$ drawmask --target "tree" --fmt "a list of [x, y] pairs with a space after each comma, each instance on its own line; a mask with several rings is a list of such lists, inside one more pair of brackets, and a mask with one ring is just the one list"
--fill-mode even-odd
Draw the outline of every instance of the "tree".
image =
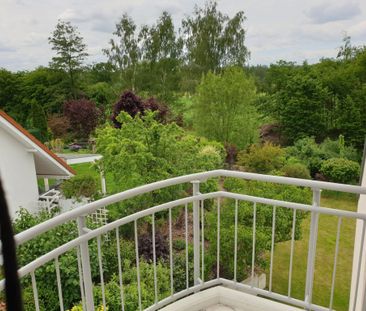
[[100, 113], [94, 102], [84, 99], [78, 100], [72, 100], [64, 103], [64, 115], [69, 119], [71, 129], [77, 138], [88, 138], [89, 136], [96, 127], [97, 126]]
[[226, 144], [234, 144], [241, 148], [245, 148], [248, 145], [256, 141], [258, 134], [258, 114], [255, 109], [254, 102], [256, 95], [256, 90], [254, 80], [246, 75], [242, 69], [238, 68], [230, 68], [218, 75], [209, 72], [202, 80], [197, 89], [196, 102], [194, 108], [194, 126], [199, 134]]
[[351, 41], [351, 37], [345, 33], [342, 42], [343, 40], [344, 45], [340, 46], [339, 49], [337, 56], [337, 58], [341, 59], [345, 61], [348, 61], [355, 57], [357, 54], [358, 49], [354, 46], [352, 46]]
[[[180, 76], [179, 67], [181, 64], [181, 57], [183, 45], [182, 37], [177, 36], [172, 18], [170, 14], [164, 11], [159, 18], [156, 24], [150, 27], [146, 25], [142, 27], [139, 35], [139, 39], [141, 43], [141, 52], [142, 59], [147, 65], [142, 67], [145, 72], [142, 76], [146, 76], [146, 79], [138, 79], [142, 80], [141, 89], [146, 89], [150, 91], [155, 95], [164, 100], [168, 100], [172, 98], [173, 94], [179, 87]], [[145, 88], [147, 84], [149, 88]]]
[[121, 124], [117, 118], [122, 111], [126, 112], [127, 113], [133, 118], [138, 114], [143, 114], [144, 112], [144, 107], [142, 99], [134, 94], [133, 92], [129, 91], [125, 91], [121, 96], [119, 100], [115, 104], [113, 109], [113, 113], [111, 117], [111, 119], [113, 123], [116, 128], [120, 128]]
[[25, 125], [26, 120], [29, 113], [29, 107], [23, 105], [21, 100], [22, 84], [21, 74], [13, 73], [5, 69], [0, 68], [0, 109], [4, 110], [19, 122]]
[[81, 67], [84, 60], [88, 55], [86, 51], [86, 46], [83, 42], [83, 39], [78, 31], [76, 27], [72, 26], [70, 22], [59, 20], [54, 31], [53, 30], [52, 36], [47, 39], [52, 46], [52, 50], [56, 51], [57, 56], [52, 58], [51, 66], [55, 68], [63, 70], [67, 72], [69, 77], [70, 91], [74, 98], [76, 97], [76, 73]]
[[[223, 162], [224, 152], [223, 146], [219, 143], [211, 142], [201, 138], [186, 134], [183, 129], [179, 127], [174, 123], [163, 124], [156, 120], [156, 113], [149, 111], [144, 116], [132, 118], [127, 112], [121, 112], [116, 120], [121, 124], [121, 128], [107, 126], [97, 130], [97, 152], [103, 155], [103, 163], [105, 171], [112, 173], [115, 183], [119, 185], [118, 191], [129, 189], [137, 186], [172, 177], [204, 170], [208, 170], [221, 167]], [[131, 201], [122, 204], [119, 212], [126, 215], [144, 207], [147, 203], [151, 205], [176, 199], [182, 191], [182, 187], [172, 187], [137, 198], [133, 205]]]
[[113, 109], [113, 113], [111, 119], [113, 123], [116, 128], [121, 128], [121, 124], [117, 117], [118, 117], [121, 112], [125, 112], [129, 114], [133, 119], [137, 116], [144, 116], [146, 111], [151, 111], [156, 112], [155, 116], [158, 121], [164, 123], [167, 121], [169, 111], [168, 107], [164, 104], [158, 101], [152, 97], [144, 100], [130, 91], [125, 91], [121, 96], [119, 100], [115, 104]]
[[210, 70], [214, 72], [223, 67], [230, 66], [243, 66], [250, 55], [244, 43], [245, 39], [245, 31], [242, 25], [246, 18], [243, 11], [239, 11], [232, 19], [217, 10], [217, 1], [210, 1], [206, 3], [204, 8], [195, 7], [193, 15], [188, 17], [182, 21], [182, 26], [184, 37], [185, 47], [187, 51], [187, 61], [199, 74], [206, 73]]
[[42, 107], [34, 100], [32, 100], [31, 103], [32, 121], [32, 125], [34, 130], [37, 130], [36, 135], [39, 140], [44, 141], [47, 139], [47, 120], [46, 115]]
[[328, 90], [322, 85], [320, 81], [310, 75], [298, 74], [286, 82], [286, 87], [277, 93], [277, 97], [279, 120], [282, 126], [283, 131], [287, 138], [289, 143], [291, 143], [301, 138], [309, 136], [314, 136], [319, 139], [323, 139], [326, 134], [326, 111], [324, 108], [325, 103], [327, 102], [330, 94]]
[[21, 94], [23, 98], [23, 101], [34, 100], [43, 108], [46, 114], [52, 114], [61, 112], [63, 102], [69, 97], [70, 88], [68, 81], [67, 73], [49, 68], [43, 67], [39, 67], [32, 71], [24, 73], [22, 80], [22, 90]]
[[110, 49], [103, 49], [104, 54], [108, 57], [109, 62], [117, 68], [120, 72], [122, 78], [124, 78], [126, 83], [128, 83], [128, 87], [133, 90], [135, 89], [135, 85], [137, 66], [139, 61], [141, 57], [140, 49], [138, 43], [138, 37], [136, 31], [136, 25], [132, 18], [125, 13], [120, 20], [116, 25], [116, 30], [113, 35], [117, 36], [118, 40], [110, 39]]

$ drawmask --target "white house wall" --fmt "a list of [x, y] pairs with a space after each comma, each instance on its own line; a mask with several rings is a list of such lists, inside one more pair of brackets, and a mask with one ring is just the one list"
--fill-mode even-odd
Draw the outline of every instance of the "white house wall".
[[11, 135], [0, 128], [0, 175], [6, 194], [12, 219], [16, 216], [16, 212], [21, 206], [33, 212], [36, 208], [36, 202], [38, 199], [38, 187], [34, 161], [34, 156], [32, 152], [27, 151], [25, 147], [11, 136]]

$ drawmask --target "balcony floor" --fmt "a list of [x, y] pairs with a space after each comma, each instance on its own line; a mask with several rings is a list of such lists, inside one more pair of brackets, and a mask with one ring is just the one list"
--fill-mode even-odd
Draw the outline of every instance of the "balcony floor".
[[161, 309], [161, 311], [300, 311], [300, 309], [277, 302], [245, 293], [222, 286], [217, 286], [184, 298]]
[[217, 305], [206, 308], [205, 311], [243, 311], [245, 310], [241, 309], [229, 307], [225, 305], [221, 304], [217, 304]]

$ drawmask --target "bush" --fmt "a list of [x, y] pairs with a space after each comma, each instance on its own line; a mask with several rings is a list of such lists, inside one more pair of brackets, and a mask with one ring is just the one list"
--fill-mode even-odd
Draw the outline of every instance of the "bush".
[[286, 148], [286, 157], [293, 157], [297, 158], [306, 164], [310, 171], [311, 176], [314, 177], [320, 170], [321, 165], [322, 161], [326, 158], [323, 150], [321, 150], [319, 146], [315, 141], [314, 137], [308, 137], [299, 140], [295, 142], [294, 146]]
[[311, 176], [314, 177], [316, 173], [320, 172], [323, 161], [333, 158], [342, 158], [354, 161], [359, 161], [360, 157], [356, 150], [350, 146], [346, 146], [342, 135], [341, 134], [338, 140], [334, 140], [326, 139], [320, 144], [316, 144], [314, 137], [309, 137], [301, 139], [295, 142], [294, 146], [286, 148], [286, 157], [294, 157], [298, 159], [307, 165], [310, 171]]
[[300, 178], [305, 179], [309, 179], [311, 178], [309, 170], [304, 164], [300, 163], [296, 163], [290, 164], [291, 163], [287, 164], [280, 170], [284, 173], [284, 176], [289, 177]]
[[357, 183], [360, 175], [360, 165], [356, 162], [350, 160], [339, 158], [332, 158], [323, 162], [321, 166], [321, 172], [329, 181], [343, 183]]
[[285, 161], [285, 151], [281, 148], [270, 143], [266, 143], [263, 145], [251, 145], [248, 152], [240, 152], [238, 155], [238, 159], [237, 164], [244, 167], [244, 169], [252, 172], [261, 173], [268, 173], [274, 170], [280, 169], [283, 165]]
[[97, 126], [100, 115], [100, 110], [96, 106], [94, 102], [84, 99], [78, 100], [71, 100], [65, 103], [63, 108], [64, 114], [69, 120], [71, 129], [74, 135], [79, 138], [88, 138]]
[[75, 176], [67, 180], [62, 183], [61, 188], [63, 193], [66, 198], [73, 198], [80, 199], [81, 197], [94, 198], [97, 194], [97, 180], [93, 176], [89, 175], [81, 175], [79, 176]]
[[48, 119], [48, 127], [49, 127], [54, 138], [65, 138], [67, 134], [70, 127], [70, 123], [68, 118], [64, 116], [60, 116], [54, 115]]
[[326, 159], [335, 158], [343, 158], [354, 161], [358, 162], [360, 160], [360, 156], [356, 149], [351, 146], [345, 146], [345, 144], [344, 139], [342, 135], [340, 135], [338, 140], [332, 140], [328, 138], [323, 141], [320, 145], [320, 148], [324, 153]]

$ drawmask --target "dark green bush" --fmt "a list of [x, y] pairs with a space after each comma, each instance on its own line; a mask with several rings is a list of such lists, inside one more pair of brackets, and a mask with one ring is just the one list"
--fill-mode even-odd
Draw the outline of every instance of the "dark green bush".
[[62, 192], [66, 198], [73, 198], [80, 199], [81, 197], [92, 198], [96, 196], [98, 187], [96, 178], [90, 175], [76, 175], [68, 180], [64, 181], [61, 186]]
[[360, 165], [356, 162], [350, 160], [339, 158], [332, 158], [323, 162], [321, 166], [321, 172], [329, 181], [343, 183], [357, 183], [360, 175]]

